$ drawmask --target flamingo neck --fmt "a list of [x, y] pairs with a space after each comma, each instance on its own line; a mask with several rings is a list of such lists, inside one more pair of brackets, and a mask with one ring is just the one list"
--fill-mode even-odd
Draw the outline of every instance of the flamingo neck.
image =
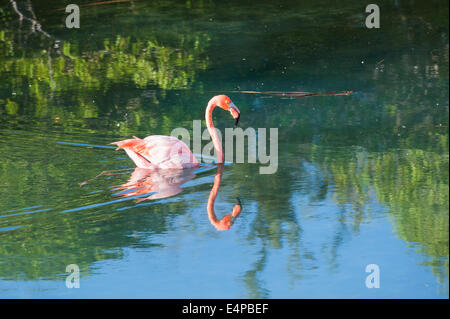
[[211, 99], [209, 102], [205, 112], [205, 117], [207, 128], [213, 142], [217, 157], [217, 163], [223, 163], [224, 161], [224, 155], [223, 153], [221, 141], [218, 136], [215, 128], [213, 123], [212, 116], [214, 108], [217, 106], [214, 99]]

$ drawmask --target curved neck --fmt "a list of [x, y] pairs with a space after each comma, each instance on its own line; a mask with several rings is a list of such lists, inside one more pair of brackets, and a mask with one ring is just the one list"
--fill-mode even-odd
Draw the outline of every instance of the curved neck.
[[228, 230], [232, 226], [233, 220], [241, 211], [241, 204], [236, 204], [233, 209], [233, 210], [230, 214], [226, 215], [220, 220], [216, 217], [214, 210], [214, 204], [220, 185], [222, 175], [224, 166], [223, 164], [218, 164], [218, 169], [216, 175], [214, 179], [214, 184], [211, 190], [207, 206], [208, 217], [212, 225], [218, 230]]
[[223, 163], [224, 161], [224, 154], [223, 154], [221, 141], [218, 137], [216, 130], [213, 123], [212, 116], [214, 108], [217, 106], [213, 98], [209, 102], [205, 112], [205, 117], [207, 128], [211, 137], [216, 152], [217, 158], [217, 163]]

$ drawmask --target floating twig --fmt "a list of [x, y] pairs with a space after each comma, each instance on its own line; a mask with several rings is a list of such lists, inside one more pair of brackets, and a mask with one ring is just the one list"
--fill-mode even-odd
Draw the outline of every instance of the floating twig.
[[[229, 93], [252, 94], [257, 94], [277, 96], [286, 97], [299, 98], [315, 96], [328, 96], [349, 95], [355, 93], [355, 91], [350, 91], [328, 92], [291, 92], [271, 91], [223, 91], [221, 92]], [[219, 92], [217, 91], [211, 91], [214, 92]]]
[[[131, 2], [131, 0], [112, 0], [108, 1], [104, 1], [92, 3], [79, 5], [80, 7], [84, 7], [95, 6], [109, 4], [116, 3], [127, 2]], [[55, 10], [57, 11], [61, 11], [67, 9], [65, 8], [59, 8]]]

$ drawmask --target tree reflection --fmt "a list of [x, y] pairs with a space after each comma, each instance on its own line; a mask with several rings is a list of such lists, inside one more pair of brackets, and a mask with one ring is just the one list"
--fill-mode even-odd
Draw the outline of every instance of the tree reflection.
[[[125, 36], [118, 34], [111, 37], [103, 37], [95, 47], [90, 46], [81, 39], [60, 40], [43, 31], [40, 24], [35, 17], [30, 1], [26, 6], [35, 18], [28, 18], [19, 11], [20, 3], [11, 0], [11, 6], [2, 10], [3, 15], [2, 20], [10, 27], [0, 31], [0, 73], [4, 79], [0, 85], [2, 91], [14, 92], [14, 96], [5, 100], [0, 100], [0, 105], [4, 105], [7, 116], [31, 113], [39, 117], [58, 117], [61, 122], [67, 121], [73, 112], [85, 119], [98, 117], [100, 109], [93, 96], [104, 96], [111, 92], [117, 83], [126, 84], [130, 83], [137, 88], [143, 88], [152, 85], [166, 90], [185, 89], [191, 86], [199, 70], [205, 70], [209, 63], [203, 55], [210, 39], [206, 33], [185, 31], [181, 33], [175, 28], [160, 33], [150, 30], [145, 37], [130, 35]], [[37, 45], [42, 48], [36, 52], [28, 52], [27, 47], [36, 43], [38, 33], [27, 34], [26, 43], [22, 43], [22, 34], [26, 32], [21, 29], [15, 30], [13, 22], [17, 17], [17, 11], [20, 18], [30, 22], [32, 29], [49, 36]], [[71, 92], [68, 105], [60, 106], [60, 97], [75, 87]], [[27, 95], [27, 102], [15, 97]], [[16, 76], [6, 76], [12, 73]]]

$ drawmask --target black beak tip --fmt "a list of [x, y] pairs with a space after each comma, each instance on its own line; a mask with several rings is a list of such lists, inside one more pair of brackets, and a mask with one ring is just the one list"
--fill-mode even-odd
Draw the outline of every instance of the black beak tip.
[[236, 197], [236, 201], [238, 205], [242, 206], [241, 202], [239, 197]]
[[236, 118], [235, 118], [234, 122], [234, 126], [237, 127], [240, 117], [240, 115]]

